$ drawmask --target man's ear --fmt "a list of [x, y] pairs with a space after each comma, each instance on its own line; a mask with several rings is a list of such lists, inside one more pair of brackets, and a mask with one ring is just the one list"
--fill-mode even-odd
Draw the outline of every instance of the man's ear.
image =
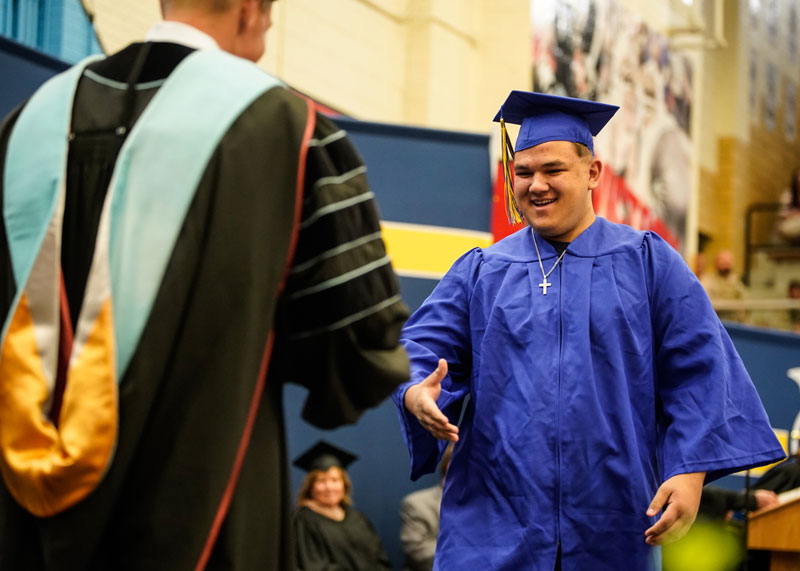
[[592, 190], [596, 188], [599, 184], [600, 177], [604, 166], [602, 162], [598, 159], [593, 159], [589, 167], [589, 189]]

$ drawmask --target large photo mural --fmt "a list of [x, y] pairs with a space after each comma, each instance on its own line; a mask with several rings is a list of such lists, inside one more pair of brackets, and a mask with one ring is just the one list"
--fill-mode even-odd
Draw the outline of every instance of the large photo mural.
[[691, 185], [691, 134], [693, 69], [688, 57], [670, 50], [665, 37], [651, 30], [638, 16], [612, 0], [531, 0], [531, 16], [533, 43], [533, 87], [535, 91], [588, 99], [619, 105], [621, 109], [596, 140], [597, 155], [606, 165], [602, 185], [593, 193], [597, 214], [614, 221], [627, 223], [637, 228], [654, 230], [681, 251], [686, 231], [686, 217]]

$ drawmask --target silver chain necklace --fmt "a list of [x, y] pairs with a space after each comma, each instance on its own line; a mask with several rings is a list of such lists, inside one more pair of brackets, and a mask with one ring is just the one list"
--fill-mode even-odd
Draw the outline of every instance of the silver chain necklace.
[[535, 232], [531, 231], [537, 255], [538, 261], [543, 277], [543, 282], [539, 283], [538, 286], [543, 289], [542, 294], [547, 295], [547, 288], [553, 285], [552, 282], [547, 281], [548, 276], [552, 273], [563, 257], [566, 252], [566, 248], [562, 251], [549, 271], [545, 273], [543, 266], [541, 257], [536, 238]]

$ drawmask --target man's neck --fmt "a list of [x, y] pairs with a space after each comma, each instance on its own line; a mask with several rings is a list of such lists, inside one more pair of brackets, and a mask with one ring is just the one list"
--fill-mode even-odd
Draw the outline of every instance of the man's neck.
[[206, 49], [219, 50], [220, 46], [216, 42], [213, 37], [194, 27], [182, 22], [174, 21], [162, 21], [154, 24], [147, 33], [146, 41], [151, 42], [167, 42], [180, 44], [195, 49]]
[[164, 15], [164, 22], [172, 22], [189, 26], [213, 39], [220, 49], [230, 52], [234, 49], [237, 29], [237, 13], [233, 10], [219, 14], [208, 14], [195, 10], [172, 10]]

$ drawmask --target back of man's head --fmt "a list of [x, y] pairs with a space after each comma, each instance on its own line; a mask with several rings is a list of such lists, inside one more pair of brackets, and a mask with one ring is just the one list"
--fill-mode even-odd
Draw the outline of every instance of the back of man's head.
[[265, 36], [271, 24], [271, 5], [274, 0], [161, 0], [161, 6], [164, 19], [193, 27], [211, 37], [221, 49], [239, 57], [255, 62], [261, 58], [265, 49]]
[[217, 13], [226, 11], [232, 7], [236, 0], [161, 0], [161, 4], [162, 12], [166, 13], [169, 9], [194, 9]]

